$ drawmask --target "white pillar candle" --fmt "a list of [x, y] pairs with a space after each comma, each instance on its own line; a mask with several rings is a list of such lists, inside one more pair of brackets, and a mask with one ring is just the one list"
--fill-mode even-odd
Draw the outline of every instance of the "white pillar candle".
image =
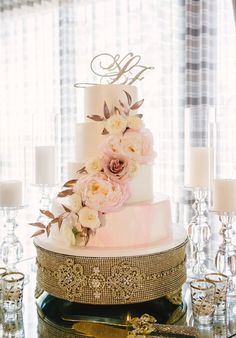
[[213, 210], [219, 212], [236, 212], [236, 179], [215, 179], [213, 182]]
[[55, 147], [53, 146], [37, 146], [35, 149], [35, 183], [38, 184], [45, 184], [51, 185], [56, 184], [55, 171]]
[[74, 179], [78, 178], [78, 169], [79, 171], [82, 167], [81, 163], [77, 162], [68, 162], [67, 167], [67, 177], [70, 181], [70, 179]]
[[0, 206], [3, 207], [18, 207], [22, 205], [22, 182], [17, 180], [7, 180], [5, 181], [1, 181], [0, 184]]
[[189, 150], [189, 175], [188, 186], [196, 188], [202, 188], [207, 189], [209, 185], [209, 157], [210, 151], [209, 153], [209, 148], [205, 147], [191, 147]]

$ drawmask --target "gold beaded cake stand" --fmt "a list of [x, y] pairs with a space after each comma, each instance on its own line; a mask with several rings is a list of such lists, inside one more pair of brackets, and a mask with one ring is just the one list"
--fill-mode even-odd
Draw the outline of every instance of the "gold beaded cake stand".
[[62, 249], [51, 244], [47, 239], [36, 238], [34, 242], [37, 250], [37, 278], [38, 288], [45, 291], [51, 295], [67, 301], [88, 304], [101, 304], [106, 305], [139, 303], [148, 301], [173, 294], [180, 289], [186, 279], [185, 258], [185, 248], [187, 243], [186, 234], [180, 231], [173, 234], [173, 237], [168, 239], [165, 243], [154, 243], [148, 247], [141, 247], [124, 250], [125, 249], [100, 249], [96, 248], [92, 249], [86, 248], [70, 250]]

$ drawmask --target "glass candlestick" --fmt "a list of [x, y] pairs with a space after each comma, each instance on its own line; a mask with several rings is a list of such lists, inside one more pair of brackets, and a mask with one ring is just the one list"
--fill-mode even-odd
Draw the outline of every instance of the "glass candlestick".
[[[51, 197], [52, 191], [56, 186], [57, 185], [39, 184], [35, 184], [36, 187], [39, 188], [40, 192], [39, 209], [42, 210], [49, 210], [51, 203]], [[37, 218], [37, 221], [42, 222], [45, 220], [45, 216], [44, 215], [40, 213]]]
[[207, 269], [206, 262], [206, 255], [204, 250], [210, 238], [210, 228], [208, 224], [207, 215], [208, 211], [206, 199], [207, 199], [207, 189], [196, 188], [193, 192], [194, 198], [195, 200], [192, 206], [194, 210], [194, 215], [188, 227], [188, 234], [190, 242], [190, 245], [192, 245], [192, 254], [191, 252], [193, 258], [190, 270], [190, 275], [193, 277], [202, 277], [205, 273]]
[[235, 213], [231, 212], [226, 212], [218, 217], [221, 223], [221, 227], [220, 234], [222, 237], [222, 242], [220, 245], [215, 258], [215, 263], [217, 271], [218, 271], [224, 274], [229, 277], [228, 290], [228, 295], [236, 295], [236, 286], [233, 280], [233, 277], [236, 276], [236, 246], [232, 242], [232, 238], [234, 233], [232, 225], [235, 219]]
[[15, 233], [16, 223], [16, 217], [18, 213], [19, 210], [23, 208], [22, 206], [20, 207], [3, 207], [2, 209], [6, 218], [5, 223], [5, 225], [7, 233], [2, 242], [0, 246], [0, 256], [3, 262], [6, 266], [8, 271], [14, 271], [15, 269], [15, 264], [22, 258], [23, 254], [23, 247], [21, 243]]

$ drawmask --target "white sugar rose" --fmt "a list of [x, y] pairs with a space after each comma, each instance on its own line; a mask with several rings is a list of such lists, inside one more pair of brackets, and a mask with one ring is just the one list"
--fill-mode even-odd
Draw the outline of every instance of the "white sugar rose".
[[137, 130], [141, 129], [143, 126], [143, 122], [140, 117], [136, 116], [128, 116], [127, 120], [127, 124], [128, 128], [132, 129]]
[[63, 237], [65, 238], [69, 245], [74, 246], [76, 245], [76, 238], [73, 232], [71, 227], [65, 225], [65, 226], [62, 227], [62, 229]]
[[74, 213], [78, 213], [82, 206], [82, 202], [81, 197], [79, 194], [74, 194], [68, 197], [68, 205], [69, 209], [73, 211]]
[[98, 211], [90, 208], [88, 207], [83, 207], [79, 212], [79, 220], [82, 226], [87, 227], [93, 230], [99, 227], [100, 225], [100, 221], [98, 213]]
[[89, 160], [86, 165], [86, 169], [89, 174], [95, 174], [101, 171], [102, 168], [100, 159], [98, 158], [94, 158], [90, 160]]
[[127, 126], [127, 119], [124, 117], [118, 114], [114, 114], [116, 115], [113, 115], [106, 120], [105, 125], [106, 130], [111, 134], [121, 134], [126, 130]]
[[71, 213], [66, 217], [64, 218], [61, 229], [62, 234], [68, 244], [73, 246], [77, 244], [77, 238], [76, 233], [78, 233], [82, 230], [81, 226], [78, 221], [78, 216], [73, 213]]

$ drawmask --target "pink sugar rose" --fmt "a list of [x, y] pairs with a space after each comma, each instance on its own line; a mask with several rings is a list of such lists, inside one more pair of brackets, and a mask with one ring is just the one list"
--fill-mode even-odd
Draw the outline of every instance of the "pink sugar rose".
[[96, 174], [85, 174], [80, 176], [78, 180], [73, 189], [75, 193], [80, 193], [82, 197], [82, 200], [86, 206], [101, 212], [111, 212], [117, 209], [123, 205], [126, 200], [130, 197], [130, 193], [127, 184], [120, 184], [109, 179], [106, 175], [102, 173]]
[[123, 183], [130, 179], [130, 162], [128, 158], [124, 156], [119, 154], [111, 153], [110, 155], [108, 154], [103, 157], [101, 161], [101, 164], [103, 168], [105, 174], [113, 181]]
[[141, 164], [148, 164], [152, 163], [153, 160], [156, 155], [155, 151], [153, 149], [153, 138], [151, 133], [147, 128], [140, 130], [133, 130], [129, 129], [126, 131], [121, 139], [120, 149], [122, 154], [130, 158], [131, 159], [135, 160]]

